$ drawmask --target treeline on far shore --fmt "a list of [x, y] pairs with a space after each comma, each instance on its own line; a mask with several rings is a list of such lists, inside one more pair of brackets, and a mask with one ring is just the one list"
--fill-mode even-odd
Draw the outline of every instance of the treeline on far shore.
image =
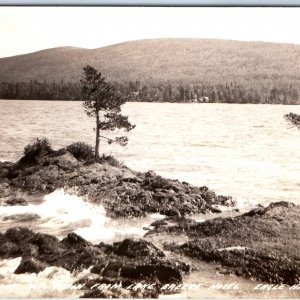
[[[300, 100], [298, 88], [291, 84], [266, 85], [258, 84], [250, 86], [232, 82], [223, 84], [216, 84], [200, 83], [192, 84], [163, 82], [163, 83], [131, 81], [119, 83], [115, 82], [113, 83], [116, 89], [126, 96], [129, 96], [129, 101], [152, 102], [201, 102], [224, 103], [258, 103], [281, 104], [300, 104]], [[4, 82], [0, 83], [0, 99], [48, 100], [83, 100], [80, 83], [65, 82], [62, 80], [58, 82], [54, 81], [50, 82], [45, 81], [15, 82]]]

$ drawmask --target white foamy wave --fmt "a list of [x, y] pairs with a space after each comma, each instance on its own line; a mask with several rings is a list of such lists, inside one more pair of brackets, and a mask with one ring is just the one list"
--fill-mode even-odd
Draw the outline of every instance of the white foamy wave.
[[159, 213], [151, 213], [153, 214], [149, 214], [149, 216], [151, 219], [158, 220], [164, 219], [166, 216]]
[[60, 239], [64, 237], [70, 232], [74, 232], [91, 242], [95, 243], [102, 242], [113, 242], [122, 240], [125, 238], [140, 238], [148, 231], [144, 228], [149, 226], [152, 222], [158, 219], [164, 218], [164, 216], [157, 214], [151, 214], [144, 218], [122, 219], [124, 218], [115, 219], [111, 219], [106, 216], [106, 212], [103, 206], [89, 203], [82, 198], [74, 194], [67, 193], [63, 189], [59, 189], [43, 197], [43, 202], [39, 204], [30, 204], [26, 206], [0, 206], [0, 231], [3, 232], [12, 227], [22, 226], [27, 227], [36, 232], [48, 233], [54, 235]]
[[109, 240], [113, 238], [114, 234], [112, 230], [105, 226], [110, 219], [106, 216], [105, 208], [101, 205], [96, 205], [86, 202], [84, 202], [82, 198], [75, 195], [68, 194], [60, 189], [44, 197], [45, 202], [41, 205], [43, 206], [41, 217], [50, 219], [44, 226], [56, 227], [68, 225], [73, 225], [76, 233], [88, 240], [94, 242]]
[[96, 205], [86, 202], [80, 197], [66, 193], [63, 189], [59, 189], [45, 196], [44, 200], [41, 204], [35, 205], [31, 204], [27, 206], [12, 206], [0, 207], [1, 222], [0, 223], [2, 232], [11, 227], [26, 226], [33, 230], [41, 232], [53, 234], [59, 238], [63, 237], [70, 232], [75, 232], [91, 242], [95, 242], [111, 240], [114, 235], [113, 230], [105, 226], [110, 219], [106, 216], [105, 208], [101, 205]]
[[72, 283], [79, 279], [65, 269], [54, 267], [48, 267], [43, 271], [37, 274], [33, 273], [29, 274], [14, 274], [15, 269], [17, 268], [22, 258], [16, 258], [14, 259], [9, 259], [0, 261], [0, 293], [1, 297], [15, 298], [19, 297], [26, 298], [35, 298], [39, 297], [43, 298], [54, 297], [65, 297], [72, 298], [81, 296], [83, 292], [76, 288]]

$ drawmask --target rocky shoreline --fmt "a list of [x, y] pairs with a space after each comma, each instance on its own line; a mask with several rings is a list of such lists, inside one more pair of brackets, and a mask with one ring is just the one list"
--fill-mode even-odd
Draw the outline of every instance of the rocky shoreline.
[[85, 197], [91, 202], [102, 204], [110, 217], [142, 217], [149, 213], [160, 213], [167, 216], [183, 216], [196, 213], [215, 212], [220, 212], [214, 205], [234, 206], [235, 202], [231, 197], [218, 195], [206, 187], [196, 187], [184, 182], [164, 178], [151, 171], [144, 173], [136, 172], [121, 164], [112, 157], [108, 157], [101, 162], [89, 162], [75, 158], [73, 154], [65, 149], [43, 153], [30, 162], [22, 159], [16, 163], [0, 162], [0, 189], [2, 204], [6, 205], [19, 204], [23, 205], [27, 203], [17, 195], [24, 193], [35, 195], [46, 194], [61, 188], [76, 190], [77, 194]]
[[260, 207], [233, 218], [216, 218], [200, 223], [184, 218], [170, 218], [154, 222], [151, 226], [155, 228], [148, 232], [146, 236], [163, 234], [174, 235], [183, 234], [188, 236], [188, 241], [182, 244], [170, 243], [164, 243], [164, 249], [182, 254], [198, 260], [217, 263], [226, 268], [228, 272], [235, 275], [270, 283], [277, 284], [296, 285], [300, 283], [300, 253], [299, 249], [300, 237], [300, 207], [284, 201], [272, 203], [266, 207]]
[[[266, 207], [260, 207], [235, 217], [220, 218], [216, 213], [216, 218], [199, 223], [189, 217], [194, 214], [220, 212], [219, 205], [234, 207], [235, 203], [231, 197], [218, 195], [206, 187], [196, 187], [184, 182], [164, 178], [151, 171], [144, 173], [133, 171], [111, 157], [104, 157], [100, 163], [81, 158], [66, 149], [42, 151], [32, 159], [21, 158], [17, 163], [0, 162], [0, 201], [2, 206], [29, 205], [25, 196], [36, 197], [50, 193], [60, 188], [71, 191], [91, 202], [103, 205], [108, 215], [113, 218], [126, 218], [143, 217], [150, 213], [158, 213], [165, 215], [164, 219], [152, 223], [143, 239], [128, 239], [111, 244], [92, 244], [73, 232], [61, 240], [47, 234], [37, 233], [22, 227], [12, 228], [0, 234], [0, 259], [22, 257], [22, 261], [14, 273], [38, 273], [50, 266], [60, 267], [72, 272], [89, 269], [89, 275], [75, 283], [81, 286], [83, 297], [113, 297], [156, 298], [164, 291], [164, 284], [182, 284], [182, 274], [194, 271], [194, 266], [179, 259], [168, 257], [164, 251], [172, 251], [177, 258], [183, 255], [198, 260], [212, 262], [232, 274], [269, 283], [293, 285], [300, 283], [300, 207], [288, 202], [273, 203]], [[155, 236], [167, 236], [166, 241], [161, 245], [155, 245]], [[186, 241], [179, 243], [171, 238], [184, 234]], [[141, 284], [142, 288], [127, 289], [137, 283]], [[103, 285], [119, 288], [96, 289]]]
[[[22, 261], [15, 271], [15, 274], [32, 273], [38, 273], [51, 266], [60, 267], [72, 272], [81, 271], [84, 269], [90, 269], [90, 273], [73, 284], [84, 291], [83, 297], [96, 297], [107, 298], [111, 296], [118, 297], [157, 297], [161, 291], [162, 287], [167, 284], [178, 284], [182, 283], [182, 274], [190, 271], [190, 266], [183, 262], [173, 259], [167, 258], [165, 254], [151, 243], [142, 239], [134, 240], [130, 239], [126, 239], [121, 242], [117, 242], [111, 245], [103, 243], [94, 245], [74, 233], [68, 234], [67, 237], [60, 241], [56, 238], [47, 234], [35, 233], [26, 228], [13, 228], [0, 235], [0, 257], [3, 259], [7, 258], [22, 257]], [[142, 285], [152, 285], [145, 289], [134, 288], [137, 284]], [[107, 285], [107, 289], [100, 289], [101, 286]]]

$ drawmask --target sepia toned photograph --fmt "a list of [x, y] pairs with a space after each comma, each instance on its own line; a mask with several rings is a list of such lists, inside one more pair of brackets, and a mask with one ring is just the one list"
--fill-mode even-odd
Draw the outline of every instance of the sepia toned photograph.
[[13, 7], [0, 7], [0, 298], [85, 298], [262, 299], [299, 299], [300, 293], [300, 8], [266, 7]]

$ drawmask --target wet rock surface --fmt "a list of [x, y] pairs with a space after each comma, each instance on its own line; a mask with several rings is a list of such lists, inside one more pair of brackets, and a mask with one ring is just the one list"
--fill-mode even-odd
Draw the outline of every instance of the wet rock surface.
[[16, 274], [31, 273], [38, 273], [44, 270], [48, 265], [45, 263], [41, 262], [38, 260], [34, 258], [30, 257], [31, 258], [23, 258], [20, 264], [17, 268], [14, 273]]
[[231, 197], [217, 195], [206, 187], [196, 187], [184, 182], [164, 178], [151, 171], [144, 173], [136, 172], [119, 163], [112, 165], [104, 160], [100, 163], [87, 163], [77, 159], [65, 149], [45, 153], [30, 161], [22, 159], [14, 164], [3, 161], [0, 166], [0, 189], [2, 205], [27, 205], [25, 201], [19, 195], [25, 192], [32, 194], [49, 193], [59, 188], [76, 188], [79, 195], [88, 196], [90, 201], [103, 204], [110, 217], [139, 217], [144, 216], [148, 213], [159, 213], [169, 216], [183, 216], [196, 213], [219, 212], [213, 205], [235, 206], [235, 203]]
[[[128, 296], [132, 296], [140, 291], [142, 296], [153, 296], [157, 297], [163, 284], [172, 283], [182, 283], [182, 274], [189, 272], [191, 266], [178, 260], [167, 258], [162, 251], [146, 240], [140, 239], [136, 240], [132, 239], [125, 239], [124, 241], [115, 243], [111, 245], [102, 243], [93, 245], [73, 232], [61, 241], [51, 235], [36, 233], [26, 228], [19, 227], [7, 230], [4, 234], [0, 234], [0, 258], [7, 258], [22, 257], [22, 261], [15, 271], [16, 274], [29, 273], [38, 273], [43, 270], [48, 266], [52, 266], [61, 267], [70, 271], [80, 271], [84, 269], [90, 268], [91, 273], [94, 274], [93, 278], [82, 279], [75, 284], [81, 284], [86, 297], [100, 297], [106, 295], [111, 291], [113, 297], [119, 297], [121, 292], [127, 291]], [[153, 284], [152, 289], [131, 289], [127, 287], [136, 286], [136, 283], [148, 285]], [[107, 284], [118, 285], [119, 289], [98, 289], [99, 285]]]
[[181, 245], [170, 243], [165, 244], [166, 249], [180, 253], [197, 259], [220, 264], [228, 269], [230, 273], [271, 283], [281, 283], [291, 285], [300, 284], [300, 252], [299, 248], [300, 238], [300, 207], [288, 202], [271, 203], [268, 207], [259, 207], [244, 214], [233, 218], [217, 218], [200, 223], [182, 218], [161, 220], [151, 225], [155, 228], [147, 233], [147, 235], [159, 234], [163, 232], [171, 235], [174, 234], [183, 233], [188, 236], [189, 241]]
[[[150, 237], [154, 235], [167, 235], [166, 250], [201, 260], [217, 263], [226, 272], [271, 283], [282, 283], [291, 285], [300, 283], [300, 207], [288, 202], [273, 203], [266, 207], [259, 207], [237, 217], [217, 218], [200, 223], [188, 218], [190, 214], [213, 212], [220, 212], [216, 205], [234, 206], [235, 203], [231, 197], [217, 195], [206, 187], [196, 187], [184, 182], [164, 178], [151, 171], [144, 173], [133, 171], [119, 163], [102, 160], [101, 163], [89, 163], [77, 159], [65, 149], [45, 153], [31, 161], [21, 160], [16, 163], [0, 162], [0, 205], [10, 206], [27, 205], [24, 194], [33, 196], [50, 193], [59, 188], [76, 190], [79, 196], [86, 196], [90, 202], [102, 204], [110, 217], [140, 217], [152, 213], [160, 213], [166, 215], [165, 219], [154, 222], [146, 235]], [[147, 240], [126, 239], [111, 245], [102, 243], [94, 245], [73, 232], [61, 241], [50, 235], [33, 232], [26, 228], [21, 227], [10, 229], [0, 235], [0, 258], [22, 257], [22, 261], [15, 271], [16, 274], [41, 272], [48, 266], [56, 266], [74, 272], [89, 268], [92, 275], [76, 282], [83, 285], [84, 297], [128, 298], [149, 297], [158, 297], [164, 284], [169, 283], [177, 284], [182, 282], [182, 274], [194, 269], [182, 261], [168, 258], [163, 251]], [[40, 218], [36, 213], [14, 214], [14, 221], [30, 222]], [[172, 236], [183, 235], [189, 239], [180, 244], [171, 243]], [[97, 289], [105, 284], [107, 289]], [[129, 285], [136, 288], [128, 289]]]

